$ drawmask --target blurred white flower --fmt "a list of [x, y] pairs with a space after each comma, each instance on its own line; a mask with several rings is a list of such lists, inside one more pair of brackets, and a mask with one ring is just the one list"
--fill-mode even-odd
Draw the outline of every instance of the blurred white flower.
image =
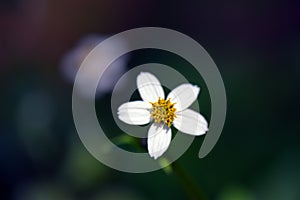
[[151, 157], [158, 158], [165, 152], [170, 144], [172, 134], [170, 126], [173, 124], [175, 128], [184, 133], [197, 136], [204, 134], [208, 131], [208, 124], [204, 117], [199, 113], [187, 108], [197, 99], [200, 89], [199, 87], [187, 83], [178, 86], [170, 92], [166, 99], [163, 89], [158, 79], [150, 73], [146, 72], [141, 72], [137, 78], [137, 84], [138, 90], [143, 101], [135, 101], [122, 104], [118, 109], [118, 116], [120, 120], [128, 124], [135, 125], [143, 125], [149, 123], [150, 121], [154, 121], [148, 132], [148, 151]]
[[[99, 35], [88, 35], [79, 41], [77, 45], [63, 56], [61, 63], [61, 70], [63, 75], [67, 80], [72, 83], [75, 81], [76, 74], [79, 69], [82, 62], [89, 53], [95, 47], [101, 42], [107, 38]], [[119, 78], [121, 77], [125, 70], [128, 57], [122, 56], [111, 64], [106, 70], [104, 74], [101, 78], [100, 83], [97, 88], [96, 97], [100, 97], [106, 93], [111, 91]], [[115, 53], [116, 49], [127, 49], [127, 44], [125, 40], [121, 40], [111, 43], [111, 48], [107, 49], [108, 56]], [[88, 86], [88, 78], [86, 82], [80, 82], [79, 89], [80, 94], [84, 96], [84, 97], [88, 97], [86, 90]], [[87, 75], [94, 78], [95, 76], [95, 71], [91, 69]], [[93, 62], [98, 63], [102, 61], [96, 58]]]

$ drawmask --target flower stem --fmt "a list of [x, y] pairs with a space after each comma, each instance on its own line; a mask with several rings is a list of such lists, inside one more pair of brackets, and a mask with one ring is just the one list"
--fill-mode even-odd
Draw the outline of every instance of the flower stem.
[[[159, 159], [159, 161], [162, 166], [164, 170], [168, 175], [172, 174], [177, 178], [181, 185], [183, 189], [186, 193], [189, 198], [189, 199], [196, 200], [207, 200], [207, 197], [206, 197], [196, 181], [192, 178], [190, 174], [188, 174], [186, 170], [182, 167], [178, 161], [171, 164], [168, 163], [170, 163], [168, 159], [165, 157], [163, 157]], [[116, 137], [112, 139], [113, 142], [118, 145], [123, 144], [130, 144], [134, 146], [134, 147], [138, 149], [142, 149], [142, 147], [139, 141], [134, 138], [127, 135], [122, 135]]]
[[181, 185], [190, 199], [197, 200], [207, 200], [207, 198], [202, 191], [199, 186], [191, 176], [183, 168], [178, 162], [174, 162], [172, 165], [172, 171], [173, 173], [177, 178], [181, 184]]

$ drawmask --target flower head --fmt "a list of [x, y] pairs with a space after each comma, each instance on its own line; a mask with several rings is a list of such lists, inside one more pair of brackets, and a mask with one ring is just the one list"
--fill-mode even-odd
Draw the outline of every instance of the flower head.
[[158, 79], [153, 74], [146, 72], [141, 72], [137, 78], [137, 85], [142, 101], [133, 101], [122, 104], [118, 109], [118, 116], [120, 120], [128, 124], [135, 125], [142, 125], [153, 122], [148, 132], [148, 139], [147, 139], [149, 155], [155, 159], [161, 156], [167, 149], [170, 144], [172, 136], [171, 125], [172, 125], [179, 130], [184, 133], [196, 136], [204, 134], [208, 131], [208, 124], [204, 117], [199, 113], [187, 108], [197, 99], [200, 89], [198, 86], [192, 85], [188, 83], [180, 85], [171, 91], [166, 98], [162, 87]]

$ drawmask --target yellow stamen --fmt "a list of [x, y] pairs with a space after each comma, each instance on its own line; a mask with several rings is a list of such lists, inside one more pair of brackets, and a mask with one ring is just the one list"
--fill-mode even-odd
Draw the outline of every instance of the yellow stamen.
[[157, 102], [153, 103], [152, 104], [151, 102], [152, 106], [151, 118], [153, 118], [155, 122], [159, 123], [163, 122], [164, 123], [170, 127], [174, 120], [176, 116], [175, 114], [176, 110], [177, 109], [173, 106], [177, 103], [171, 103], [170, 99], [166, 100], [159, 98]]

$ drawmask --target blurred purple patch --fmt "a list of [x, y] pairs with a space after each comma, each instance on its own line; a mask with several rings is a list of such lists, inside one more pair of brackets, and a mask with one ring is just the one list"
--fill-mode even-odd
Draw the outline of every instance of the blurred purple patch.
[[[74, 83], [75, 78], [78, 70], [81, 64], [85, 58], [90, 52], [94, 48], [107, 37], [99, 35], [93, 34], [85, 37], [80, 40], [77, 45], [63, 56], [61, 62], [61, 71], [65, 79], [70, 83]], [[128, 58], [129, 57], [123, 56], [113, 62], [105, 71], [103, 76], [102, 76], [97, 88], [96, 97], [101, 97], [112, 90], [115, 84], [125, 71]], [[107, 54], [113, 54], [116, 49], [125, 48], [126, 50], [127, 46], [126, 41], [119, 41], [116, 43], [111, 44], [111, 48], [107, 50]], [[87, 85], [86, 83], [80, 83], [81, 85], [80, 90], [80, 94], [85, 97], [88, 95], [85, 92]], [[90, 71], [91, 77], [95, 75], [95, 71]], [[102, 60], [98, 59], [92, 62], [100, 63]]]

